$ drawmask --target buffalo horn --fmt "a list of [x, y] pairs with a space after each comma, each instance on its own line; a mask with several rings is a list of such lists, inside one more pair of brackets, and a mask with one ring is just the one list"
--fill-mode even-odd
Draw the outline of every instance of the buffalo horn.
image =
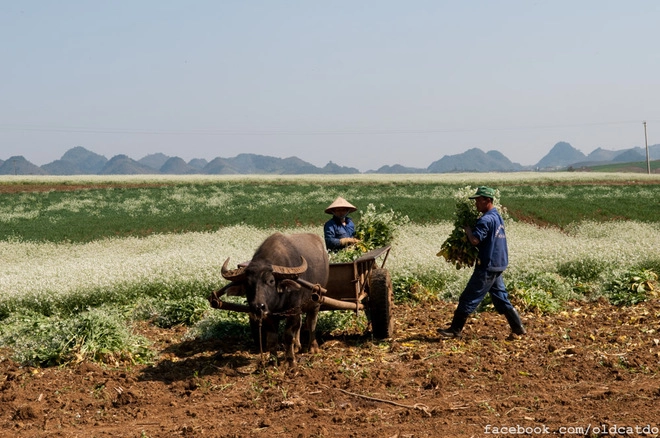
[[245, 267], [241, 267], [233, 270], [226, 269], [229, 262], [230, 258], [227, 258], [223, 265], [221, 269], [221, 275], [226, 279], [234, 282], [239, 281], [245, 278], [245, 274], [244, 273]]
[[295, 278], [306, 271], [308, 266], [305, 258], [301, 256], [301, 260], [302, 262], [300, 266], [296, 267], [287, 267], [272, 265], [273, 273], [276, 277], [281, 278]]

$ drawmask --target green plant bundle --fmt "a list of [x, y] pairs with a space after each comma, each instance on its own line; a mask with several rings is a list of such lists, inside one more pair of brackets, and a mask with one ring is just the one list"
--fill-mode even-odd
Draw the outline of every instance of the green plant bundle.
[[378, 212], [373, 204], [369, 203], [365, 211], [360, 211], [360, 217], [355, 226], [355, 237], [361, 242], [330, 254], [330, 262], [349, 262], [356, 259], [363, 254], [371, 250], [389, 245], [394, 241], [399, 227], [409, 222], [408, 216], [402, 216], [391, 209]]
[[[440, 250], [436, 255], [444, 257], [448, 262], [454, 264], [457, 269], [471, 267], [478, 263], [478, 248], [470, 243], [464, 228], [466, 226], [474, 227], [481, 215], [477, 210], [474, 200], [469, 198], [476, 192], [470, 185], [456, 191], [455, 197], [456, 206], [453, 218], [453, 223], [454, 227], [449, 236], [443, 243]], [[493, 204], [503, 216], [506, 214], [504, 209], [499, 203], [500, 192], [496, 189], [496, 198], [493, 199]]]
[[356, 227], [356, 237], [361, 241], [361, 245], [365, 251], [386, 246], [391, 244], [396, 236], [397, 231], [399, 227], [409, 222], [408, 216], [401, 216], [391, 209], [388, 211], [377, 212], [376, 207], [372, 204], [368, 204], [366, 211], [361, 213], [360, 220]]

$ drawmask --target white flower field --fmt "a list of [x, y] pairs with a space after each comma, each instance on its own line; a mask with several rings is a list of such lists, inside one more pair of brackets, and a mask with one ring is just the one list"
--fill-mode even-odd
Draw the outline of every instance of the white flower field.
[[[193, 297], [199, 301], [226, 283], [219, 273], [224, 260], [230, 256], [232, 265], [249, 259], [259, 244], [274, 231], [289, 233], [310, 232], [322, 235], [322, 226], [302, 224], [292, 227], [258, 227], [237, 222], [203, 232], [169, 232], [99, 238], [86, 242], [26, 238], [6, 232], [0, 243], [0, 316], [6, 323], [0, 331], [0, 344], [15, 342], [30, 330], [30, 316], [68, 318], [109, 305], [117, 308], [135, 306], [145, 297], [164, 303]], [[324, 203], [337, 194], [327, 183], [343, 183], [352, 200], [366, 194], [371, 184], [391, 184], [390, 191], [375, 192], [369, 200], [397, 209], [397, 202], [415, 203], [418, 198], [432, 204], [452, 198], [457, 189], [474, 183], [475, 175], [391, 175], [260, 177], [38, 177], [0, 178], [0, 185], [137, 185], [129, 198], [109, 188], [81, 193], [79, 197], [63, 197], [46, 204], [46, 195], [34, 190], [0, 194], [0, 227], [11, 227], [20, 223], [27, 231], [32, 221], [41, 220], [37, 236], [49, 236], [43, 224], [81, 226], [93, 219], [102, 228], [105, 211], [137, 221], [181, 214], [194, 214], [201, 207], [238, 215], [263, 214], [264, 209], [282, 204], [282, 215], [291, 215], [312, 203]], [[515, 221], [506, 223], [511, 263], [504, 277], [512, 297], [529, 310], [553, 311], [559, 304], [543, 307], [538, 300], [595, 299], [611, 292], [615, 281], [625, 282], [642, 274], [651, 286], [660, 266], [660, 221], [588, 220], [573, 222], [562, 228]], [[412, 288], [439, 299], [452, 300], [459, 296], [472, 270], [458, 269], [436, 254], [453, 227], [450, 219], [403, 223], [397, 231], [387, 262], [398, 300], [420, 299], [411, 295]], [[530, 174], [482, 174], [478, 180], [494, 186], [508, 185], [507, 193], [520, 199], [531, 197], [540, 204], [559, 199], [572, 209], [584, 199], [606, 204], [619, 185], [636, 186], [635, 180], [645, 181], [634, 192], [640, 208], [657, 208], [658, 176], [612, 174], [600, 175], [574, 173]], [[257, 180], [256, 190], [242, 185], [231, 193], [214, 183], [241, 184]], [[311, 185], [303, 191], [290, 195], [297, 182]], [[592, 182], [597, 178], [612, 184], [605, 190]], [[141, 187], [163, 185], [158, 193]], [[218, 318], [218, 312], [206, 312], [206, 318]], [[561, 185], [561, 191], [545, 188], [552, 184]], [[241, 195], [240, 205], [232, 199]], [[325, 217], [319, 212], [319, 225]]]
[[[156, 235], [143, 238], [126, 238], [108, 239], [85, 244], [14, 242], [10, 241], [0, 242], [0, 258], [4, 261], [0, 278], [0, 295], [2, 300], [19, 298], [26, 301], [56, 301], [69, 295], [81, 297], [101, 291], [112, 291], [117, 294], [141, 290], [144, 284], [159, 285], [164, 289], [187, 289], [192, 285], [219, 287], [225, 282], [220, 275], [220, 268], [227, 257], [233, 262], [248, 260], [258, 245], [272, 231], [243, 226], [233, 226], [216, 232]], [[538, 272], [555, 272], [559, 263], [574, 260], [597, 258], [612, 266], [612, 275], [646, 260], [657, 258], [660, 250], [660, 229], [657, 224], [623, 222], [578, 224], [569, 234], [553, 229], [513, 222], [507, 228], [511, 258], [507, 278]], [[466, 269], [458, 270], [436, 254], [441, 243], [451, 229], [451, 224], [446, 222], [433, 225], [404, 224], [388, 258], [387, 267], [393, 275], [429, 275], [435, 273], [451, 280], [449, 291], [459, 293], [471, 271]], [[318, 228], [285, 229], [281, 232], [310, 232], [320, 234]]]

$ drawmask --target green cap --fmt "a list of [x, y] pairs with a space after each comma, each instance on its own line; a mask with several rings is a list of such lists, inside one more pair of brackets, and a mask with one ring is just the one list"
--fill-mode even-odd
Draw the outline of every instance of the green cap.
[[489, 187], [483, 186], [479, 186], [475, 194], [468, 199], [474, 199], [480, 197], [487, 197], [493, 199], [495, 198], [495, 189]]

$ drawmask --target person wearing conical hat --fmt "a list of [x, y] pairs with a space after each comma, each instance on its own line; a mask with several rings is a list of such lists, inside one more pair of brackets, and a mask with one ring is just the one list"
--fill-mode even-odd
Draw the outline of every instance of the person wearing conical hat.
[[341, 197], [337, 197], [334, 202], [325, 209], [325, 213], [332, 214], [333, 217], [324, 224], [324, 236], [327, 249], [331, 251], [336, 251], [360, 241], [355, 238], [355, 225], [351, 218], [346, 215], [357, 210], [356, 207]]

